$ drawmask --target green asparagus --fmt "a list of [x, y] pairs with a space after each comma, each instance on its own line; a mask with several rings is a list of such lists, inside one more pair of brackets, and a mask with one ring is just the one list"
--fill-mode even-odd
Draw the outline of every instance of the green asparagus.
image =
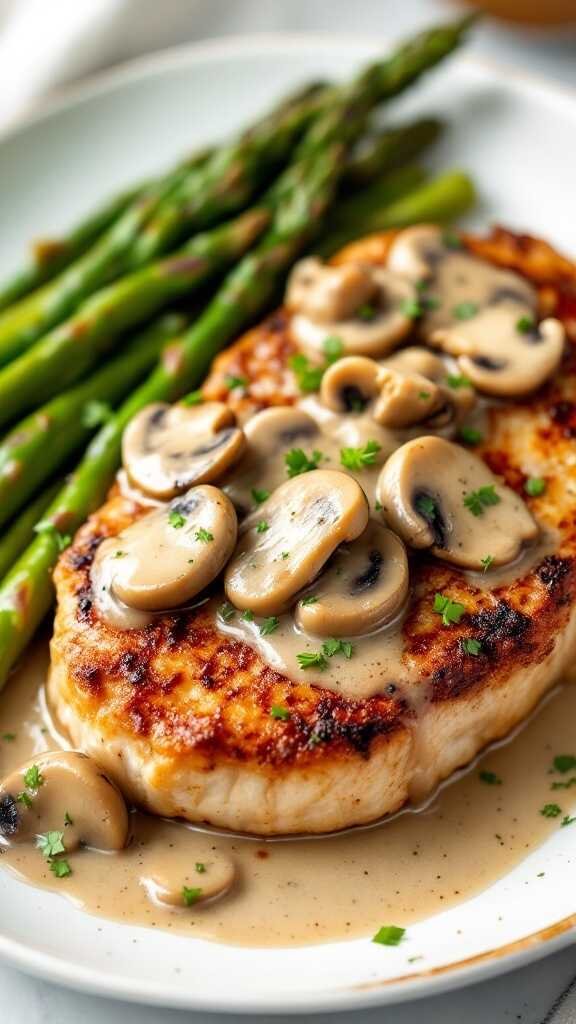
[[438, 139], [443, 129], [442, 121], [434, 118], [425, 118], [406, 125], [386, 130], [381, 134], [368, 139], [357, 154], [353, 154], [347, 166], [345, 174], [345, 184], [354, 189], [373, 182], [381, 175], [399, 167], [418, 156], [422, 151]]
[[25, 502], [54, 472], [62, 467], [69, 456], [87, 441], [108, 410], [132, 390], [155, 364], [166, 341], [184, 328], [186, 322], [183, 316], [166, 315], [133, 340], [120, 354], [92, 376], [75, 387], [61, 394], [16, 425], [0, 443], [0, 526], [6, 522], [23, 506]]
[[29, 504], [25, 510], [21, 512], [0, 539], [0, 581], [4, 577], [20, 555], [34, 539], [34, 529], [62, 486], [61, 480], [52, 484]]
[[6, 424], [48, 399], [78, 379], [93, 366], [100, 354], [106, 352], [120, 333], [144, 320], [163, 306], [175, 296], [190, 293], [224, 270], [244, 253], [265, 226], [271, 214], [266, 208], [249, 211], [230, 223], [198, 236], [179, 253], [110, 285], [87, 300], [76, 315], [55, 329], [19, 358], [0, 370], [0, 424]]

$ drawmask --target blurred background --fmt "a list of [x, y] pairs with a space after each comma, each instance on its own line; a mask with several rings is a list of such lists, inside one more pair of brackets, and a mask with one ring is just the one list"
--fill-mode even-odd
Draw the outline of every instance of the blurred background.
[[158, 49], [219, 36], [280, 31], [305, 31], [378, 35], [396, 37], [441, 18], [452, 16], [457, 9], [481, 8], [490, 14], [475, 34], [471, 48], [477, 52], [565, 82], [576, 85], [576, 0], [480, 0], [466, 5], [440, 0], [247, 0], [0, 0], [0, 131], [70, 84], [92, 73]]

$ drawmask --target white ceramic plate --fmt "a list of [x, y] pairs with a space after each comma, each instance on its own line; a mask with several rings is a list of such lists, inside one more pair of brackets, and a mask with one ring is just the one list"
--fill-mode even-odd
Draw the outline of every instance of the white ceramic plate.
[[[385, 950], [365, 940], [294, 949], [241, 949], [114, 924], [85, 915], [59, 897], [35, 890], [0, 872], [0, 954], [18, 967], [66, 985], [127, 999], [192, 1008], [257, 1012], [330, 1010], [385, 1004], [456, 986], [508, 969], [573, 940], [576, 933], [576, 895], [574, 887], [574, 831], [562, 829], [498, 884], [467, 903], [410, 928], [410, 953], [425, 957], [411, 966], [405, 946]], [[296, 84], [323, 76], [345, 75], [383, 49], [382, 42], [302, 36], [262, 36], [255, 39], [210, 43], [166, 54], [102, 78], [5, 139], [0, 146], [0, 193], [1, 199], [0, 276], [20, 264], [25, 239], [60, 230], [113, 190], [165, 166], [184, 150], [238, 128]], [[576, 95], [460, 56], [394, 107], [394, 117], [408, 109], [442, 113], [452, 125], [448, 137], [434, 156], [438, 166], [458, 165], [472, 170], [481, 190], [482, 204], [473, 221], [481, 226], [495, 220], [541, 234], [569, 250], [574, 250], [573, 223], [576, 165]], [[525, 898], [525, 880], [545, 871], [537, 897]]]

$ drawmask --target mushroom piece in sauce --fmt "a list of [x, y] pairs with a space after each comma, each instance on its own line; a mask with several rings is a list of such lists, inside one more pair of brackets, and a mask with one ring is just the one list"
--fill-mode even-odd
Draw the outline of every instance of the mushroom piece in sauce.
[[377, 490], [386, 521], [411, 547], [429, 549], [440, 558], [466, 568], [480, 570], [485, 566], [487, 555], [495, 566], [509, 563], [518, 556], [524, 545], [538, 537], [538, 527], [521, 498], [494, 476], [484, 462], [470, 452], [451, 442], [434, 436], [425, 436], [406, 443], [390, 457], [380, 474]]
[[389, 250], [388, 268], [420, 284], [423, 293], [424, 313], [420, 321], [420, 330], [431, 344], [458, 358], [461, 371], [480, 390], [492, 395], [503, 397], [523, 396], [537, 389], [556, 371], [563, 354], [565, 334], [561, 321], [550, 318], [536, 324], [537, 296], [533, 287], [517, 273], [496, 267], [466, 251], [464, 247], [447, 239], [437, 226], [419, 225], [401, 231]]
[[[63, 831], [66, 852], [73, 852], [80, 844], [104, 851], [118, 851], [126, 846], [129, 834], [129, 816], [122, 794], [92, 758], [76, 751], [55, 751], [39, 754], [31, 761], [19, 767], [0, 782], [0, 832], [8, 841], [17, 843], [33, 841], [37, 835], [54, 830]], [[27, 784], [30, 771], [34, 772], [35, 785]]]
[[208, 864], [202, 864], [202, 874], [186, 874], [177, 862], [173, 867], [170, 863], [170, 857], [166, 858], [166, 865], [141, 878], [141, 883], [152, 902], [174, 908], [188, 908], [214, 900], [228, 892], [234, 883], [236, 875], [236, 867], [232, 859], [222, 854], [214, 854]]
[[314, 586], [311, 600], [306, 598], [298, 604], [295, 617], [298, 626], [309, 633], [321, 636], [354, 636], [371, 632], [396, 618], [401, 611], [407, 598], [409, 583], [408, 561], [404, 544], [398, 536], [375, 521], [371, 521], [360, 537], [352, 543], [339, 549], [328, 568], [321, 575]]
[[222, 491], [210, 485], [201, 485], [192, 489], [169, 505], [144, 515], [115, 537], [104, 541], [99, 547], [93, 564], [92, 577], [96, 592], [102, 580], [108, 580], [114, 596], [126, 605], [144, 611], [164, 610], [178, 607], [196, 596], [218, 576], [234, 550], [237, 534], [237, 520], [233, 505]]
[[392, 350], [412, 330], [413, 320], [410, 308], [416, 297], [414, 285], [409, 281], [383, 268], [361, 263], [346, 263], [325, 266], [318, 258], [309, 258], [295, 267], [288, 284], [286, 302], [292, 313], [291, 334], [301, 347], [315, 354], [323, 354], [326, 338], [337, 335], [345, 354], [380, 356]]
[[434, 352], [420, 346], [410, 346], [396, 352], [380, 362], [381, 366], [407, 374], [418, 374], [426, 378], [444, 389], [449, 400], [450, 408], [449, 412], [451, 425], [459, 425], [476, 404], [477, 396], [471, 381], [461, 378], [456, 381], [457, 386], [451, 388], [450, 381], [454, 375], [450, 371], [444, 360]]
[[210, 402], [191, 407], [158, 403], [147, 406], [131, 420], [124, 433], [122, 445], [124, 467], [131, 483], [154, 498], [169, 499], [185, 491], [193, 484], [210, 482], [222, 476], [241, 456], [245, 443], [243, 431], [235, 425], [233, 413], [221, 402]]
[[245, 532], [225, 572], [225, 589], [228, 600], [243, 611], [249, 609], [256, 615], [277, 615], [288, 609], [298, 593], [316, 577], [339, 544], [357, 539], [368, 523], [368, 503], [363, 490], [353, 478], [342, 472], [331, 470], [314, 470], [290, 479], [276, 489], [273, 494], [245, 524]]

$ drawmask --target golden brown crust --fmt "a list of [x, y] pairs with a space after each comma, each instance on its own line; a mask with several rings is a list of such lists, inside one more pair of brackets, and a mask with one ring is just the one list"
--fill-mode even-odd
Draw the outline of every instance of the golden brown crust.
[[[353, 703], [317, 686], [296, 684], [266, 666], [252, 649], [217, 632], [202, 611], [163, 617], [143, 632], [123, 634], [106, 628], [94, 613], [89, 577], [90, 564], [100, 539], [121, 529], [143, 510], [116, 492], [105, 506], [91, 518], [60, 561], [55, 577], [60, 602], [53, 651], [66, 666], [71, 682], [67, 697], [81, 715], [105, 717], [107, 728], [118, 734], [137, 734], [155, 746], [208, 765], [217, 761], [253, 762], [271, 774], [324, 762], [364, 757], [407, 729], [411, 713], [400, 691]], [[496, 695], [519, 669], [533, 668], [550, 658], [556, 639], [568, 622], [576, 588], [576, 524], [574, 439], [576, 435], [576, 268], [538, 240], [497, 229], [487, 239], [466, 238], [471, 250], [523, 273], [537, 284], [543, 309], [564, 319], [571, 341], [561, 372], [542, 392], [530, 399], [491, 408], [488, 434], [478, 453], [518, 492], [529, 475], [545, 476], [548, 486], [544, 496], [528, 500], [541, 523], [557, 537], [553, 552], [514, 583], [488, 589], [474, 584], [454, 570], [428, 559], [412, 566], [413, 601], [404, 628], [406, 661], [417, 666], [424, 695], [437, 705], [489, 689]], [[225, 399], [241, 415], [249, 409], [295, 401], [297, 390], [287, 362], [294, 351], [287, 312], [280, 309], [217, 359], [203, 390], [209, 399]], [[447, 630], [431, 609], [435, 592], [448, 593], [467, 607], [460, 624]], [[385, 259], [391, 235], [380, 235], [351, 245], [337, 258]], [[241, 376], [249, 382], [245, 394], [240, 396], [226, 387], [227, 376]], [[464, 655], [462, 638], [480, 639], [483, 648], [477, 658]], [[269, 717], [272, 703], [288, 706], [291, 720], [282, 723]]]

